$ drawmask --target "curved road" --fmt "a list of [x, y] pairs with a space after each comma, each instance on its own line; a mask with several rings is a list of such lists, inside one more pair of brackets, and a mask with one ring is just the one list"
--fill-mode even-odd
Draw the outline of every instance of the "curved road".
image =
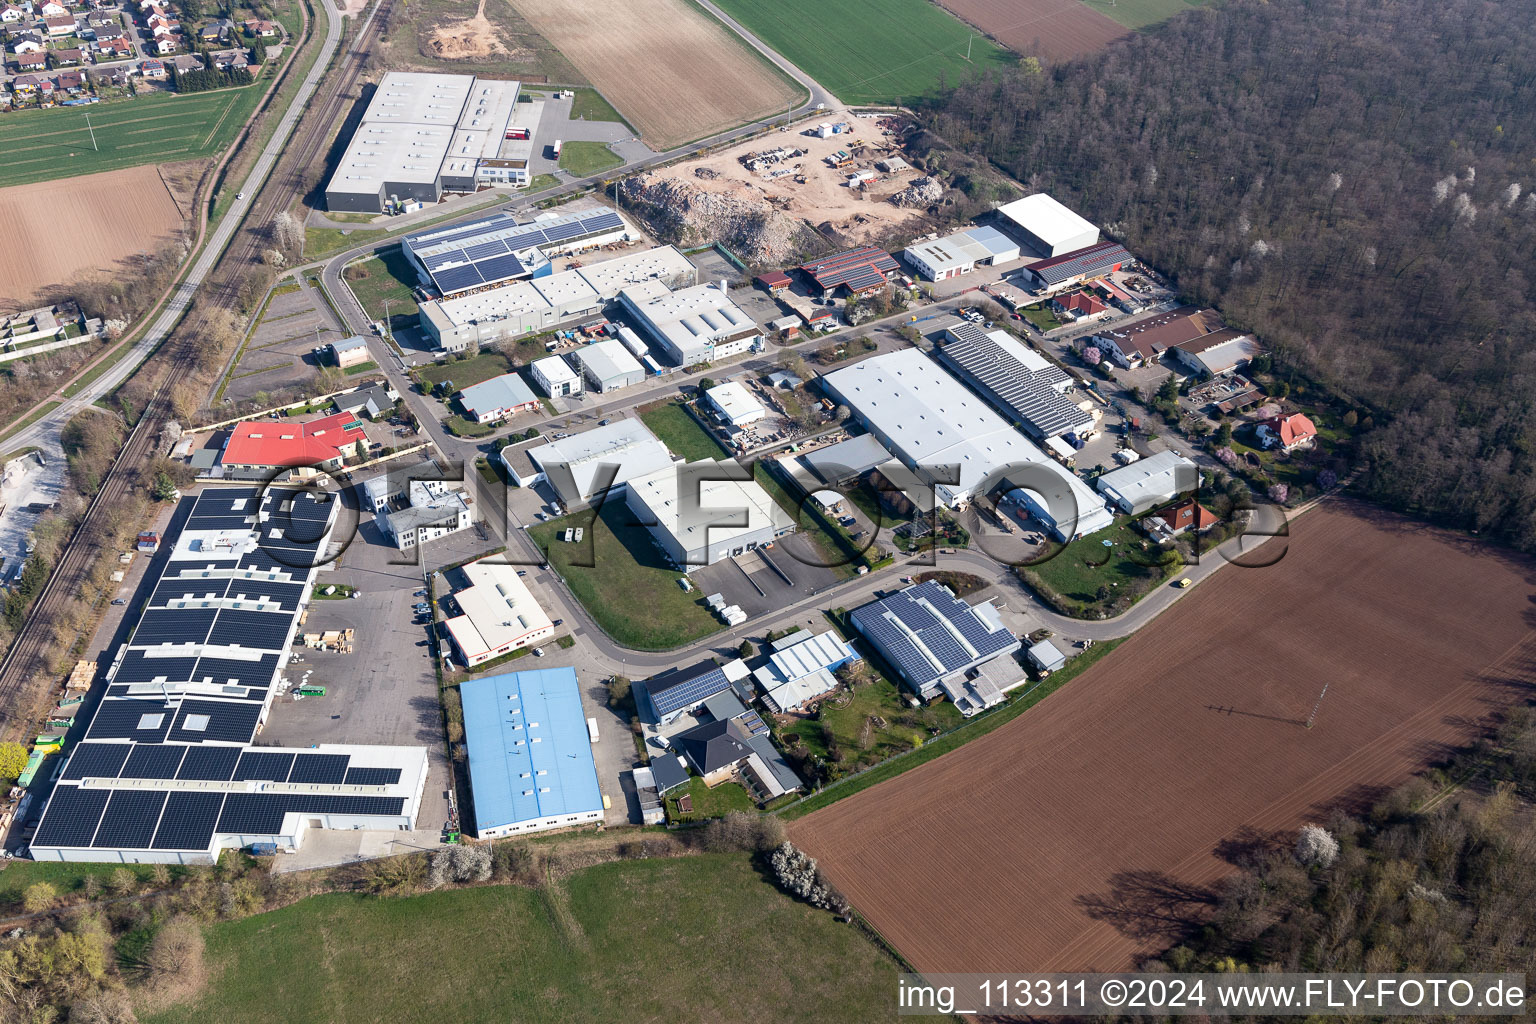
[[189, 307], [193, 297], [244, 222], [253, 198], [270, 172], [328, 67], [341, 39], [342, 19], [330, 0], [318, 0], [315, 6], [325, 11], [325, 34], [319, 55], [284, 112], [272, 136], [239, 189], [248, 196], [230, 209], [212, 232], [198, 257], [143, 336], [107, 371], [71, 398], [63, 398], [59, 406], [36, 422], [4, 439], [7, 451], [37, 446], [49, 457], [45, 478], [35, 484], [53, 497], [61, 490], [66, 466], [61, 441], [62, 428], [71, 418], [120, 385], [173, 329]]

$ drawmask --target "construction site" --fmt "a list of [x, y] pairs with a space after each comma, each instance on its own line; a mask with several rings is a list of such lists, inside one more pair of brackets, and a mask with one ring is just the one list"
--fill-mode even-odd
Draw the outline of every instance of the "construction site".
[[756, 139], [658, 172], [637, 175], [624, 181], [624, 199], [643, 207], [659, 228], [675, 232], [686, 245], [719, 240], [748, 262], [763, 264], [781, 264], [804, 252], [832, 245], [852, 245], [877, 241], [904, 228], [943, 196], [943, 187], [907, 162], [900, 142], [916, 126], [904, 117], [854, 116], [843, 110], [818, 111], [812, 120], [781, 129], [780, 136]]

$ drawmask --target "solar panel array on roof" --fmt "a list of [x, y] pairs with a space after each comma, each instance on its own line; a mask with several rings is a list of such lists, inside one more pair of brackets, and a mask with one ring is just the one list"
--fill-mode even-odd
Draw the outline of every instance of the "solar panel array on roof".
[[33, 840], [34, 845], [53, 845], [77, 847], [89, 846], [111, 793], [103, 789], [86, 789], [71, 785], [60, 785], [55, 787], [49, 803], [48, 810]]
[[296, 757], [293, 753], [246, 751], [241, 754], [233, 774], [233, 779], [237, 781], [252, 780], [274, 781], [281, 782], [286, 780]]
[[344, 783], [348, 785], [393, 785], [399, 783], [401, 776], [401, 770], [397, 768], [348, 767], [345, 772]]
[[241, 753], [240, 748], [228, 746], [188, 747], [176, 777], [180, 779], [210, 781], [229, 781]]
[[175, 778], [187, 748], [181, 745], [166, 745], [155, 743], [145, 743], [134, 747], [120, 773], [121, 778], [169, 780]]
[[216, 832], [252, 835], [272, 835], [281, 832], [284, 816], [289, 813], [315, 814], [382, 815], [399, 815], [404, 805], [403, 798], [332, 795], [290, 794], [236, 794], [227, 797], [217, 820]]
[[899, 265], [886, 251], [866, 245], [828, 258], [803, 264], [800, 269], [814, 279], [819, 287], [827, 292], [846, 285], [853, 292], [884, 283], [888, 275], [899, 270]]
[[673, 713], [696, 705], [708, 697], [730, 688], [729, 680], [719, 666], [707, 663], [682, 672], [674, 678], [648, 681], [647, 687], [653, 707], [658, 715], [664, 717]]
[[83, 742], [76, 747], [61, 778], [65, 780], [76, 781], [85, 778], [113, 778], [117, 776], [132, 749], [131, 744], [119, 743], [99, 743]]
[[950, 340], [939, 351], [940, 356], [951, 363], [1006, 415], [1022, 421], [1027, 430], [1041, 437], [1058, 436], [1092, 423], [1092, 418], [1058, 390], [1059, 385], [1071, 378], [1053, 363], [1034, 370], [981, 330], [969, 323], [949, 329]]
[[239, 702], [186, 698], [181, 703], [169, 738], [177, 740], [199, 742], [211, 741], [244, 744], [252, 740], [263, 709], [262, 705], [249, 702]]
[[174, 792], [169, 795], [151, 845], [153, 849], [203, 850], [209, 846], [216, 823], [225, 799], [222, 793]]
[[529, 269], [515, 254], [590, 237], [623, 228], [624, 222], [615, 212], [603, 210], [598, 212], [573, 214], [549, 223], [524, 225], [520, 230], [508, 231], [511, 226], [505, 218], [489, 218], [440, 237], [430, 233], [407, 238], [406, 243], [422, 262], [440, 292], [446, 295], [527, 276]]
[[117, 848], [134, 849], [147, 847], [155, 832], [168, 795], [165, 791], [120, 790], [112, 792], [91, 845], [98, 848]]
[[287, 781], [291, 783], [325, 783], [330, 784], [341, 783], [345, 777], [349, 756], [345, 755], [299, 754], [296, 759]]
[[853, 610], [849, 617], [862, 634], [868, 637], [911, 686], [921, 693], [933, 689], [940, 678], [974, 667], [1021, 644], [1006, 628], [993, 629], [981, 619], [975, 609], [955, 597], [936, 581], [927, 581]]
[[1031, 265], [1026, 270], [1047, 286], [1052, 286], [1080, 276], [1100, 273], [1127, 262], [1133, 257], [1120, 243], [1102, 241]]

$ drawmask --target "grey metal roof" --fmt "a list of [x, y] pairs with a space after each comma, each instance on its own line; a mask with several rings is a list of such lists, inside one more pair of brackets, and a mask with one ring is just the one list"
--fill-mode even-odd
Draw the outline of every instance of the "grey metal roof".
[[858, 476], [892, 460], [892, 455], [873, 434], [864, 434], [830, 446], [812, 451], [801, 456], [800, 461], [823, 481], [830, 484]]
[[679, 761], [678, 756], [672, 753], [665, 753], [652, 759], [649, 766], [653, 776], [658, 794], [663, 795], [687, 783], [689, 776], [688, 770]]
[[800, 788], [803, 783], [792, 769], [779, 751], [774, 746], [768, 734], [758, 733], [748, 738], [747, 745], [757, 755], [779, 783], [787, 791], [792, 791]]
[[537, 397], [517, 373], [507, 373], [463, 389], [459, 394], [459, 400], [466, 410], [477, 413], [501, 408], [510, 409], [537, 401]]
[[1117, 242], [1103, 241], [1031, 265], [1026, 269], [1049, 287], [1082, 275], [1097, 273], [1130, 260], [1132, 254]]
[[1033, 369], [982, 330], [971, 324], [961, 324], [947, 329], [951, 340], [940, 348], [939, 355], [969, 379], [1003, 413], [1021, 421], [1032, 432], [1044, 437], [1056, 436], [1073, 430], [1093, 419], [1059, 391], [1059, 386], [1072, 378], [1054, 363]]

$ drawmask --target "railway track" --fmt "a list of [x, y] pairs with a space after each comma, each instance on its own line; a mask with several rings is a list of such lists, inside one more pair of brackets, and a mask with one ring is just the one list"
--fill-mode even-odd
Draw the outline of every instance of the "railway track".
[[0, 665], [0, 739], [24, 739], [45, 708], [49, 686], [39, 685], [28, 693], [28, 682], [52, 675], [51, 660], [59, 654], [54, 644], [53, 623], [84, 588], [96, 559], [107, 554], [99, 527], [105, 510], [120, 504], [140, 482], [141, 469], [148, 463], [170, 410], [170, 397], [177, 385], [188, 377], [196, 363], [189, 353], [194, 340], [207, 329], [214, 312], [235, 308], [244, 269], [252, 266], [277, 216], [290, 207], [309, 167], [320, 157], [338, 113], [342, 113], [388, 18], [394, 0], [380, 0], [344, 52], [339, 71], [330, 78], [323, 98], [306, 112], [277, 165], [255, 197], [243, 227], [221, 257], [203, 300], [193, 307], [152, 359], [170, 358], [170, 367], [61, 552], [53, 571]]

